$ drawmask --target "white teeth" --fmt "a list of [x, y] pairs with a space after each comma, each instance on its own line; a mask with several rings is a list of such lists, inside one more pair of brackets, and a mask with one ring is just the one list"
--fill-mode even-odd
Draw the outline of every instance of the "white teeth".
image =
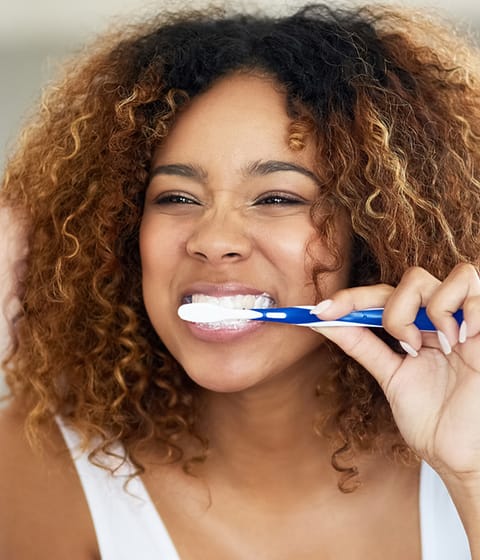
[[226, 321], [221, 321], [209, 323], [202, 323], [202, 328], [208, 330], [240, 330], [249, 324], [249, 320], [224, 320]]
[[266, 308], [272, 307], [274, 303], [274, 300], [266, 294], [262, 294], [258, 296], [248, 294], [248, 295], [239, 294], [232, 296], [215, 297], [202, 294], [192, 294], [191, 299], [191, 303], [208, 303], [228, 308], [235, 309]]
[[[242, 294], [238, 294], [230, 296], [215, 297], [199, 293], [184, 297], [183, 303], [208, 303], [232, 309], [269, 308], [274, 306], [275, 302], [272, 297], [265, 293], [260, 295]], [[212, 330], [240, 330], [250, 323], [248, 320], [240, 320], [228, 320], [211, 323], [203, 323], [201, 328]]]

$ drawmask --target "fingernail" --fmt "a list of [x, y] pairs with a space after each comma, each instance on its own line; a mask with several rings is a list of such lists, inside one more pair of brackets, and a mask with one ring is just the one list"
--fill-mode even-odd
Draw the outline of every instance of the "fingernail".
[[417, 357], [418, 355], [418, 353], [411, 345], [404, 341], [399, 341], [399, 343], [403, 350], [408, 354], [413, 357]]
[[466, 320], [463, 320], [460, 327], [459, 332], [459, 343], [463, 343], [466, 341], [468, 334], [467, 325], [465, 321]]
[[312, 314], [319, 314], [321, 313], [330, 307], [333, 302], [331, 299], [327, 299], [318, 303], [310, 312]]
[[447, 355], [451, 353], [451, 347], [449, 342], [446, 336], [441, 330], [437, 331], [438, 341], [439, 339], [440, 346], [444, 354]]

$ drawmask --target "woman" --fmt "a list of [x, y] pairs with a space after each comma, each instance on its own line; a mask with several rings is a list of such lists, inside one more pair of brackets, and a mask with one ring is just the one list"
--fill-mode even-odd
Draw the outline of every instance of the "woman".
[[[429, 22], [381, 10], [344, 11], [314, 5], [286, 18], [226, 16], [219, 12], [174, 15], [110, 35], [53, 90], [9, 164], [2, 192], [3, 205], [24, 220], [28, 249], [18, 287], [21, 310], [12, 322], [14, 342], [5, 366], [13, 398], [0, 423], [4, 452], [1, 460], [0, 553], [7, 558], [86, 558], [251, 559], [376, 558], [403, 559], [480, 558], [479, 305], [479, 225], [480, 95], [467, 48]], [[181, 303], [205, 301], [239, 307], [317, 304], [319, 319], [335, 319], [356, 308], [385, 307], [383, 329], [379, 334], [361, 327], [314, 328], [247, 322], [208, 325], [183, 322], [176, 313]], [[439, 333], [420, 333], [412, 322], [423, 305]], [[459, 325], [452, 314], [462, 308], [464, 319]]]

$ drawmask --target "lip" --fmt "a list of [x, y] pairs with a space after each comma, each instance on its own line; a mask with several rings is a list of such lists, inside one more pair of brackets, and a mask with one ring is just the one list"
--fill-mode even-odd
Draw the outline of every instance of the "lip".
[[258, 321], [245, 321], [245, 324], [238, 328], [227, 328], [211, 329], [200, 323], [185, 322], [186, 326], [194, 337], [202, 341], [209, 342], [233, 342], [251, 334], [264, 327], [265, 323]]
[[237, 329], [226, 328], [224, 329], [212, 329], [206, 328], [202, 323], [187, 323], [187, 327], [194, 337], [205, 342], [233, 342], [250, 335], [262, 328], [266, 324], [259, 321], [246, 321], [244, 325]]
[[185, 298], [193, 294], [202, 294], [213, 297], [218, 297], [240, 295], [250, 295], [259, 296], [263, 294], [268, 295], [275, 303], [277, 299], [266, 290], [261, 290], [250, 285], [235, 282], [221, 283], [197, 282], [186, 287], [182, 292], [180, 303], [183, 303]]
[[[218, 297], [240, 295], [250, 295], [259, 296], [266, 293], [276, 303], [276, 299], [271, 293], [266, 290], [259, 289], [251, 285], [237, 282], [226, 282], [222, 283], [204, 282], [195, 282], [182, 289], [181, 294], [180, 303], [184, 303], [186, 297], [195, 294], [202, 294], [213, 297]], [[247, 321], [237, 328], [221, 328], [213, 329], [203, 324], [199, 323], [184, 322], [185, 326], [196, 339], [207, 342], [233, 342], [249, 335], [264, 327], [265, 323], [258, 321]]]

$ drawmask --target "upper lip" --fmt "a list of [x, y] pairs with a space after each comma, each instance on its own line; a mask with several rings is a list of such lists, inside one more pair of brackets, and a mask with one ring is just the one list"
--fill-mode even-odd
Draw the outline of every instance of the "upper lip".
[[202, 294], [214, 297], [219, 297], [239, 295], [252, 295], [259, 296], [263, 294], [268, 295], [272, 300], [276, 300], [268, 291], [259, 289], [252, 286], [236, 282], [219, 283], [201, 282], [195, 282], [182, 290], [182, 299], [193, 294]]

